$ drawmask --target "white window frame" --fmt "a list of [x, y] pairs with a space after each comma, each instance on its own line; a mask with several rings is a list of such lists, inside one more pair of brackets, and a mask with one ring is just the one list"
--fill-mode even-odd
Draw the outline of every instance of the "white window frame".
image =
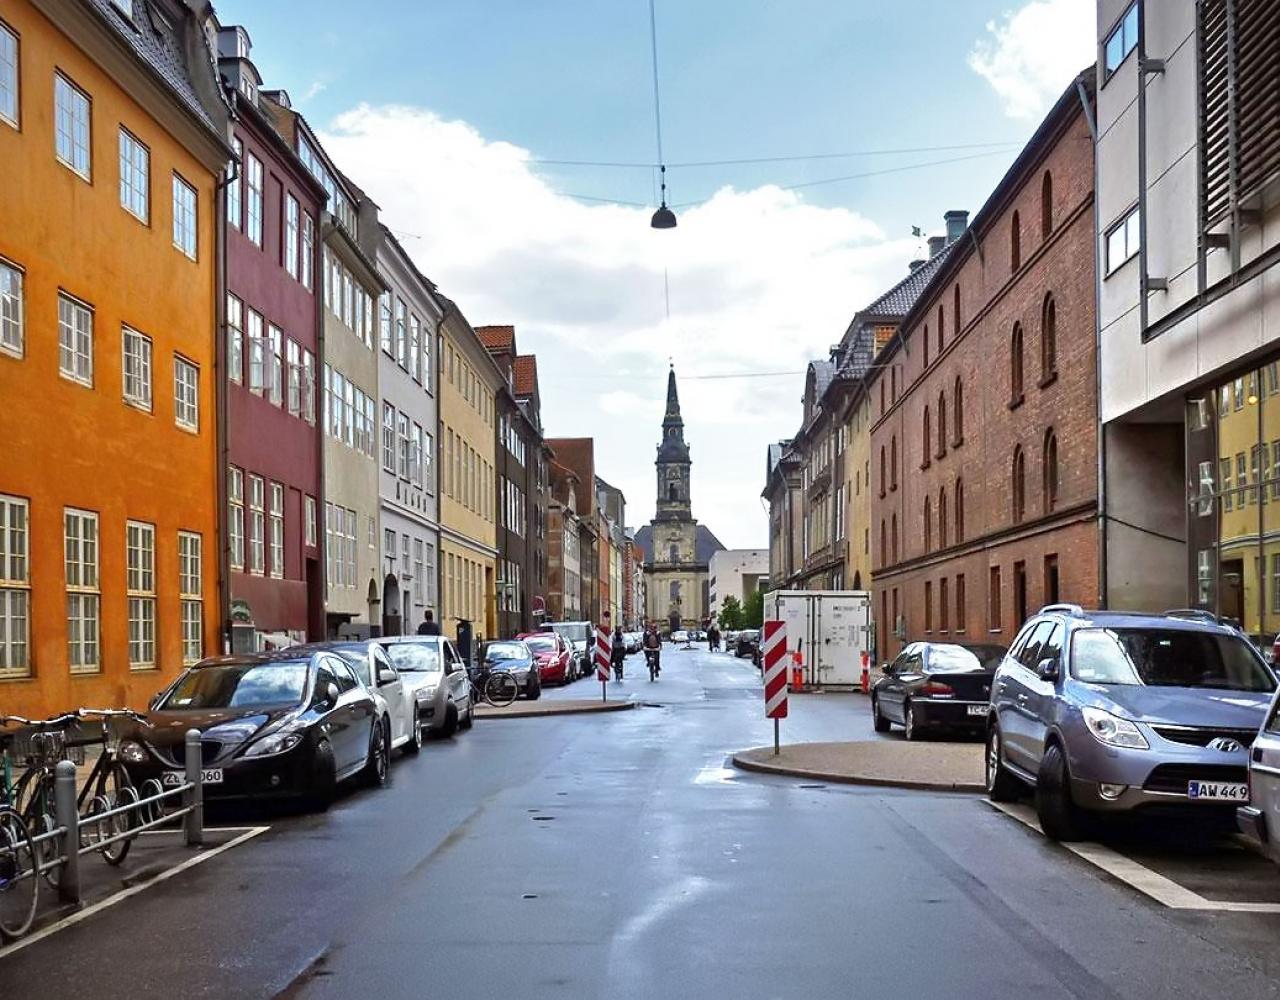
[[270, 505], [268, 513], [270, 560], [269, 574], [273, 578], [280, 579], [284, 577], [285, 544], [284, 539], [285, 522], [284, 489], [282, 484], [272, 481], [269, 485], [269, 495]]
[[248, 386], [251, 392], [260, 395], [265, 395], [269, 371], [267, 357], [268, 351], [265, 318], [253, 308], [247, 308], [246, 335], [249, 352], [249, 369]]
[[59, 359], [60, 373], [68, 379], [89, 387], [93, 387], [94, 312], [88, 304], [61, 291], [58, 298], [59, 337], [60, 342]]
[[197, 260], [198, 248], [198, 196], [196, 188], [174, 171], [173, 176], [173, 245], [192, 261]]
[[150, 337], [124, 324], [122, 328], [122, 389], [125, 403], [150, 413], [153, 408], [152, 375], [153, 345]]
[[423, 467], [422, 474], [422, 482], [423, 488], [430, 492], [435, 493], [434, 439], [429, 430], [424, 430], [423, 437], [423, 446], [421, 455]]
[[398, 412], [396, 428], [397, 444], [397, 476], [402, 479], [411, 480], [411, 454], [409, 430], [409, 420], [407, 414]]
[[231, 465], [228, 469], [228, 535], [229, 565], [232, 570], [243, 572], [245, 568], [245, 519], [244, 496], [244, 474], [242, 470]]
[[[357, 584], [357, 558], [358, 516], [356, 511], [344, 508], [345, 522], [344, 534], [345, 562], [344, 578], [349, 589], [355, 589]], [[374, 522], [370, 519], [371, 527]]]
[[174, 354], [175, 423], [178, 427], [193, 432], [199, 432], [199, 367], [188, 359], [180, 355]]
[[155, 540], [155, 526], [147, 522], [128, 520], [126, 524], [126, 580], [129, 662], [131, 670], [154, 670], [157, 664], [156, 645], [157, 632], [155, 567], [156, 563]]
[[[1135, 205], [1110, 227], [1106, 230], [1104, 238], [1106, 273], [1108, 277], [1139, 253], [1140, 249], [1140, 234], [1139, 207]], [[1113, 251], [1113, 242], [1118, 235], [1120, 239], [1119, 252], [1124, 256], [1117, 258]]]
[[315, 425], [316, 421], [316, 369], [315, 356], [311, 351], [303, 349], [302, 354], [302, 415], [308, 424]]
[[32, 597], [30, 569], [30, 508], [28, 499], [0, 493], [0, 681], [28, 677], [31, 673], [30, 621]]
[[119, 152], [120, 202], [122, 207], [144, 224], [149, 224], [150, 218], [149, 186], [150, 182], [150, 148], [121, 124], [119, 128]]
[[247, 530], [247, 572], [260, 576], [265, 575], [265, 544], [265, 483], [262, 477], [248, 472], [246, 477], [248, 487], [247, 510], [248, 517]]
[[0, 120], [16, 129], [20, 127], [20, 39], [16, 32], [0, 20]]
[[7, 259], [0, 258], [0, 352], [22, 359], [25, 352], [24, 287], [25, 271]]
[[245, 232], [251, 242], [260, 248], [263, 246], [263, 218], [264, 208], [263, 163], [251, 153], [245, 155]]
[[289, 338], [286, 345], [287, 387], [286, 398], [288, 412], [296, 416], [300, 415], [302, 410], [302, 372], [301, 351], [300, 344]]
[[299, 276], [300, 208], [299, 201], [290, 193], [286, 198], [284, 254], [284, 263], [287, 273], [296, 280]]
[[202, 536], [198, 533], [179, 530], [178, 535], [179, 567], [179, 585], [182, 661], [184, 665], [190, 665], [202, 659], [204, 654], [203, 623], [203, 577]]
[[302, 227], [300, 273], [300, 280], [304, 287], [310, 291], [313, 287], [313, 273], [315, 238], [315, 224], [313, 216], [307, 212], [302, 212]]
[[234, 177], [228, 182], [226, 192], [226, 212], [228, 225], [243, 231], [244, 203], [243, 191], [244, 187], [244, 152], [242, 139], [233, 136], [233, 150], [238, 161]]
[[226, 310], [228, 378], [232, 381], [242, 385], [244, 378], [244, 306], [242, 300], [228, 292]]
[[[1135, 0], [1125, 11], [1106, 38], [1102, 47], [1102, 66], [1105, 82], [1110, 79], [1136, 48], [1139, 30], [1140, 4]], [[1112, 60], [1111, 43], [1119, 39], [1119, 51], [1116, 59]]]
[[310, 495], [304, 495], [304, 544], [309, 547], [315, 547], [318, 543], [317, 510], [317, 503], [316, 498]]
[[396, 438], [395, 434], [396, 416], [396, 409], [391, 403], [384, 401], [383, 406], [382, 435], [382, 466], [385, 471], [393, 475], [396, 471]]
[[60, 71], [55, 71], [54, 92], [55, 157], [73, 172], [87, 181], [91, 180], [92, 160], [92, 101], [88, 94]]
[[68, 637], [68, 665], [70, 674], [100, 673], [100, 612], [101, 604], [99, 562], [100, 535], [98, 513], [66, 507], [64, 513], [64, 572]]

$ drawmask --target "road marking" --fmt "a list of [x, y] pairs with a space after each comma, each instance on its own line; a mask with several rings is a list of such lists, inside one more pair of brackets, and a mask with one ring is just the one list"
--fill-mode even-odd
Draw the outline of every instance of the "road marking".
[[[1239, 902], [1210, 900], [1155, 871], [1103, 845], [1091, 842], [1067, 843], [1059, 842], [1060, 846], [1102, 870], [1113, 877], [1171, 909], [1280, 914], [1280, 904]], [[1024, 805], [991, 802], [983, 799], [993, 808], [1015, 819], [1043, 836], [1043, 831], [1031, 808]]]
[[[143, 882], [120, 891], [96, 903], [86, 907], [0, 949], [0, 961], [28, 946], [48, 937], [132, 896], [151, 886], [166, 880], [200, 864], [269, 830], [270, 826], [217, 828], [225, 832], [239, 829], [246, 831], [228, 842], [210, 850], [202, 852], [174, 866]], [[215, 832], [212, 827], [207, 832]]]

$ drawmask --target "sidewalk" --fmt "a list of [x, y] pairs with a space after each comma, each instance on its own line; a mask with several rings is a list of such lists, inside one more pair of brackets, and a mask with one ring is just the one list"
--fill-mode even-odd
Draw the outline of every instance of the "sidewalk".
[[781, 754], [775, 757], [772, 746], [739, 751], [732, 756], [734, 765], [745, 770], [824, 781], [930, 790], [980, 793], [984, 791], [983, 774], [983, 746], [979, 744], [872, 740], [855, 742], [806, 743], [781, 746]]
[[556, 699], [558, 700], [517, 701], [508, 706], [500, 708], [477, 703], [475, 714], [476, 719], [499, 718], [520, 718], [622, 711], [636, 708], [636, 702], [632, 700], [611, 700], [603, 703], [600, 699]]

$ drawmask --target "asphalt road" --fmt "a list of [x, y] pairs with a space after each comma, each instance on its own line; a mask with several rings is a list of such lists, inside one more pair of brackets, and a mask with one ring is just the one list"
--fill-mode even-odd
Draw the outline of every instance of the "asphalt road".
[[[728, 751], [770, 741], [755, 670], [745, 660], [667, 649], [661, 681], [650, 685], [636, 656], [620, 689], [655, 706], [604, 715], [480, 721], [471, 733], [430, 745], [419, 758], [397, 758], [386, 790], [351, 792], [323, 816], [249, 816], [273, 829], [245, 844], [0, 961], [0, 996], [407, 998], [720, 998], [1079, 997], [1091, 1000], [1280, 995], [1280, 916], [1167, 910], [971, 796], [805, 785], [727, 770]], [[784, 740], [825, 740], [871, 736], [866, 702], [849, 697], [795, 698]], [[584, 697], [599, 686], [586, 679], [546, 697]]]

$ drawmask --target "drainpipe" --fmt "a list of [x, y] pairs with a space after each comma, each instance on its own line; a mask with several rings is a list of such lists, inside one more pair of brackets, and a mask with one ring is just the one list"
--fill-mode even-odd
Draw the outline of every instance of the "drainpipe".
[[229, 184], [239, 179], [239, 164], [233, 157], [229, 168], [224, 167], [215, 189], [214, 209], [215, 247], [214, 258], [215, 276], [215, 342], [214, 363], [216, 427], [215, 444], [218, 466], [216, 472], [217, 526], [218, 603], [223, 654], [231, 652], [230, 585], [228, 504], [229, 418], [229, 382], [226, 371], [226, 329], [227, 247], [224, 191]]

